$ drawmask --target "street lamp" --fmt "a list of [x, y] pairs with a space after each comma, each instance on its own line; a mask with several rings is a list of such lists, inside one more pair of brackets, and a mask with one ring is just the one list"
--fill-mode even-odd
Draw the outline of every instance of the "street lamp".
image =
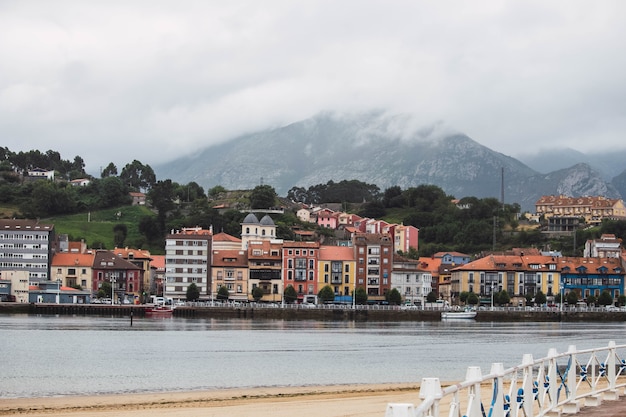
[[564, 281], [562, 277], [560, 280], [560, 291], [561, 295], [560, 300], [560, 312], [564, 311], [563, 310], [564, 296]]
[[60, 299], [61, 283], [61, 279], [57, 279], [57, 292], [56, 303], [59, 304], [60, 304]]
[[117, 281], [117, 278], [115, 273], [111, 273], [110, 281], [111, 285], [111, 304], [114, 305], [115, 303], [115, 285]]
[[491, 309], [493, 312], [494, 295], [494, 284], [495, 283], [491, 282]]

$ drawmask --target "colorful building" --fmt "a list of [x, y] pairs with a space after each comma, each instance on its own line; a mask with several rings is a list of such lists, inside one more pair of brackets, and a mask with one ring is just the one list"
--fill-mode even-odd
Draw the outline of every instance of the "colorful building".
[[342, 246], [331, 246], [325, 245], [320, 247], [318, 274], [318, 291], [325, 286], [328, 285], [332, 287], [335, 295], [335, 302], [352, 304], [356, 280], [356, 265], [353, 248]]
[[282, 273], [283, 279], [283, 288], [291, 286], [296, 290], [297, 296], [297, 302], [302, 302], [304, 295], [315, 295], [319, 292], [318, 285], [318, 261], [320, 254], [320, 246], [319, 242], [307, 241], [284, 241], [282, 250], [283, 258], [283, 269]]

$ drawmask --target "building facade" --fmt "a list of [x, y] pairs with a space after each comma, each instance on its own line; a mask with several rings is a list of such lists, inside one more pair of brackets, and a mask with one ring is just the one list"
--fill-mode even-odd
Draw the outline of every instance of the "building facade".
[[240, 249], [236, 250], [223, 249], [219, 250], [213, 250], [211, 271], [212, 277], [211, 281], [212, 287], [211, 289], [212, 299], [216, 299], [219, 291], [221, 287], [225, 287], [229, 293], [229, 301], [244, 302], [249, 301], [249, 292], [248, 288], [249, 276], [249, 269], [248, 265], [247, 252]]
[[211, 273], [212, 231], [197, 227], [195, 228], [185, 228], [174, 231], [165, 237], [165, 281], [164, 296], [175, 298], [186, 298], [187, 290], [192, 283], [196, 285], [202, 299], [209, 299], [211, 290]]
[[284, 241], [282, 250], [283, 260], [283, 268], [282, 275], [284, 280], [283, 285], [284, 289], [291, 285], [296, 290], [297, 296], [297, 302], [302, 302], [304, 295], [314, 295], [318, 293], [318, 264], [320, 248], [319, 242], [307, 241]]
[[323, 287], [327, 285], [331, 286], [335, 295], [335, 302], [353, 304], [353, 300], [356, 282], [356, 265], [353, 248], [344, 246], [325, 246], [320, 247], [318, 283], [317, 287], [319, 292]]
[[0, 271], [28, 271], [30, 282], [46, 281], [50, 279], [50, 265], [57, 248], [55, 233], [53, 224], [45, 224], [35, 220], [0, 219]]
[[365, 288], [368, 297], [368, 301], [377, 302], [385, 301], [386, 292], [391, 288], [391, 276], [393, 253], [393, 242], [391, 236], [387, 234], [356, 233], [353, 237], [352, 241], [356, 263], [356, 286]]
[[427, 271], [420, 269], [420, 262], [417, 260], [409, 259], [395, 254], [393, 258], [392, 281], [392, 287], [398, 290], [407, 304], [423, 306], [427, 296], [432, 290], [432, 275]]
[[258, 241], [250, 240], [247, 244], [247, 250], [249, 273], [249, 288], [251, 293], [257, 287], [262, 289], [263, 295], [260, 301], [269, 302], [282, 302], [284, 292], [282, 274], [282, 252], [283, 240], [264, 240]]
[[126, 302], [133, 303], [138, 290], [141, 287], [143, 279], [143, 270], [139, 267], [106, 250], [96, 250], [94, 257], [94, 262], [92, 268], [92, 292], [97, 293], [102, 287], [105, 282], [109, 283], [112, 289], [112, 294], [105, 294], [105, 297], [111, 297], [113, 303], [117, 304]]

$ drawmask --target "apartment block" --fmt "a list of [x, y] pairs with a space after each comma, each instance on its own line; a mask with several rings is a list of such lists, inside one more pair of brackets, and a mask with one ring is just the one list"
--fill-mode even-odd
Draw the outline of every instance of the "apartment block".
[[166, 236], [165, 245], [165, 281], [164, 295], [173, 298], [185, 298], [189, 287], [193, 282], [199, 290], [201, 298], [208, 299], [211, 291], [211, 271], [212, 231], [197, 227], [195, 228], [184, 228], [180, 230], [173, 231]]
[[0, 219], [0, 271], [28, 271], [30, 282], [46, 281], [50, 279], [50, 264], [57, 247], [54, 225], [42, 223], [36, 220], [30, 220]]

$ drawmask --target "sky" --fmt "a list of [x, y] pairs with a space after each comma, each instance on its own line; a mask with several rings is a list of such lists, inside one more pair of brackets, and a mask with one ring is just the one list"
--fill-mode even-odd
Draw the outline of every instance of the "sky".
[[12, 151], [54, 150], [70, 161], [78, 154], [85, 160], [87, 172], [97, 173], [111, 161], [120, 169], [134, 160], [154, 166], [244, 134], [287, 125], [325, 112], [358, 113], [376, 109], [409, 116], [419, 125], [443, 124], [496, 151], [513, 156], [564, 147], [586, 152], [626, 147], [626, 1], [534, 0], [429, 1], [419, 0], [304, 0], [300, 1], [124, 0], [94, 1], [0, 0], [0, 145]]

